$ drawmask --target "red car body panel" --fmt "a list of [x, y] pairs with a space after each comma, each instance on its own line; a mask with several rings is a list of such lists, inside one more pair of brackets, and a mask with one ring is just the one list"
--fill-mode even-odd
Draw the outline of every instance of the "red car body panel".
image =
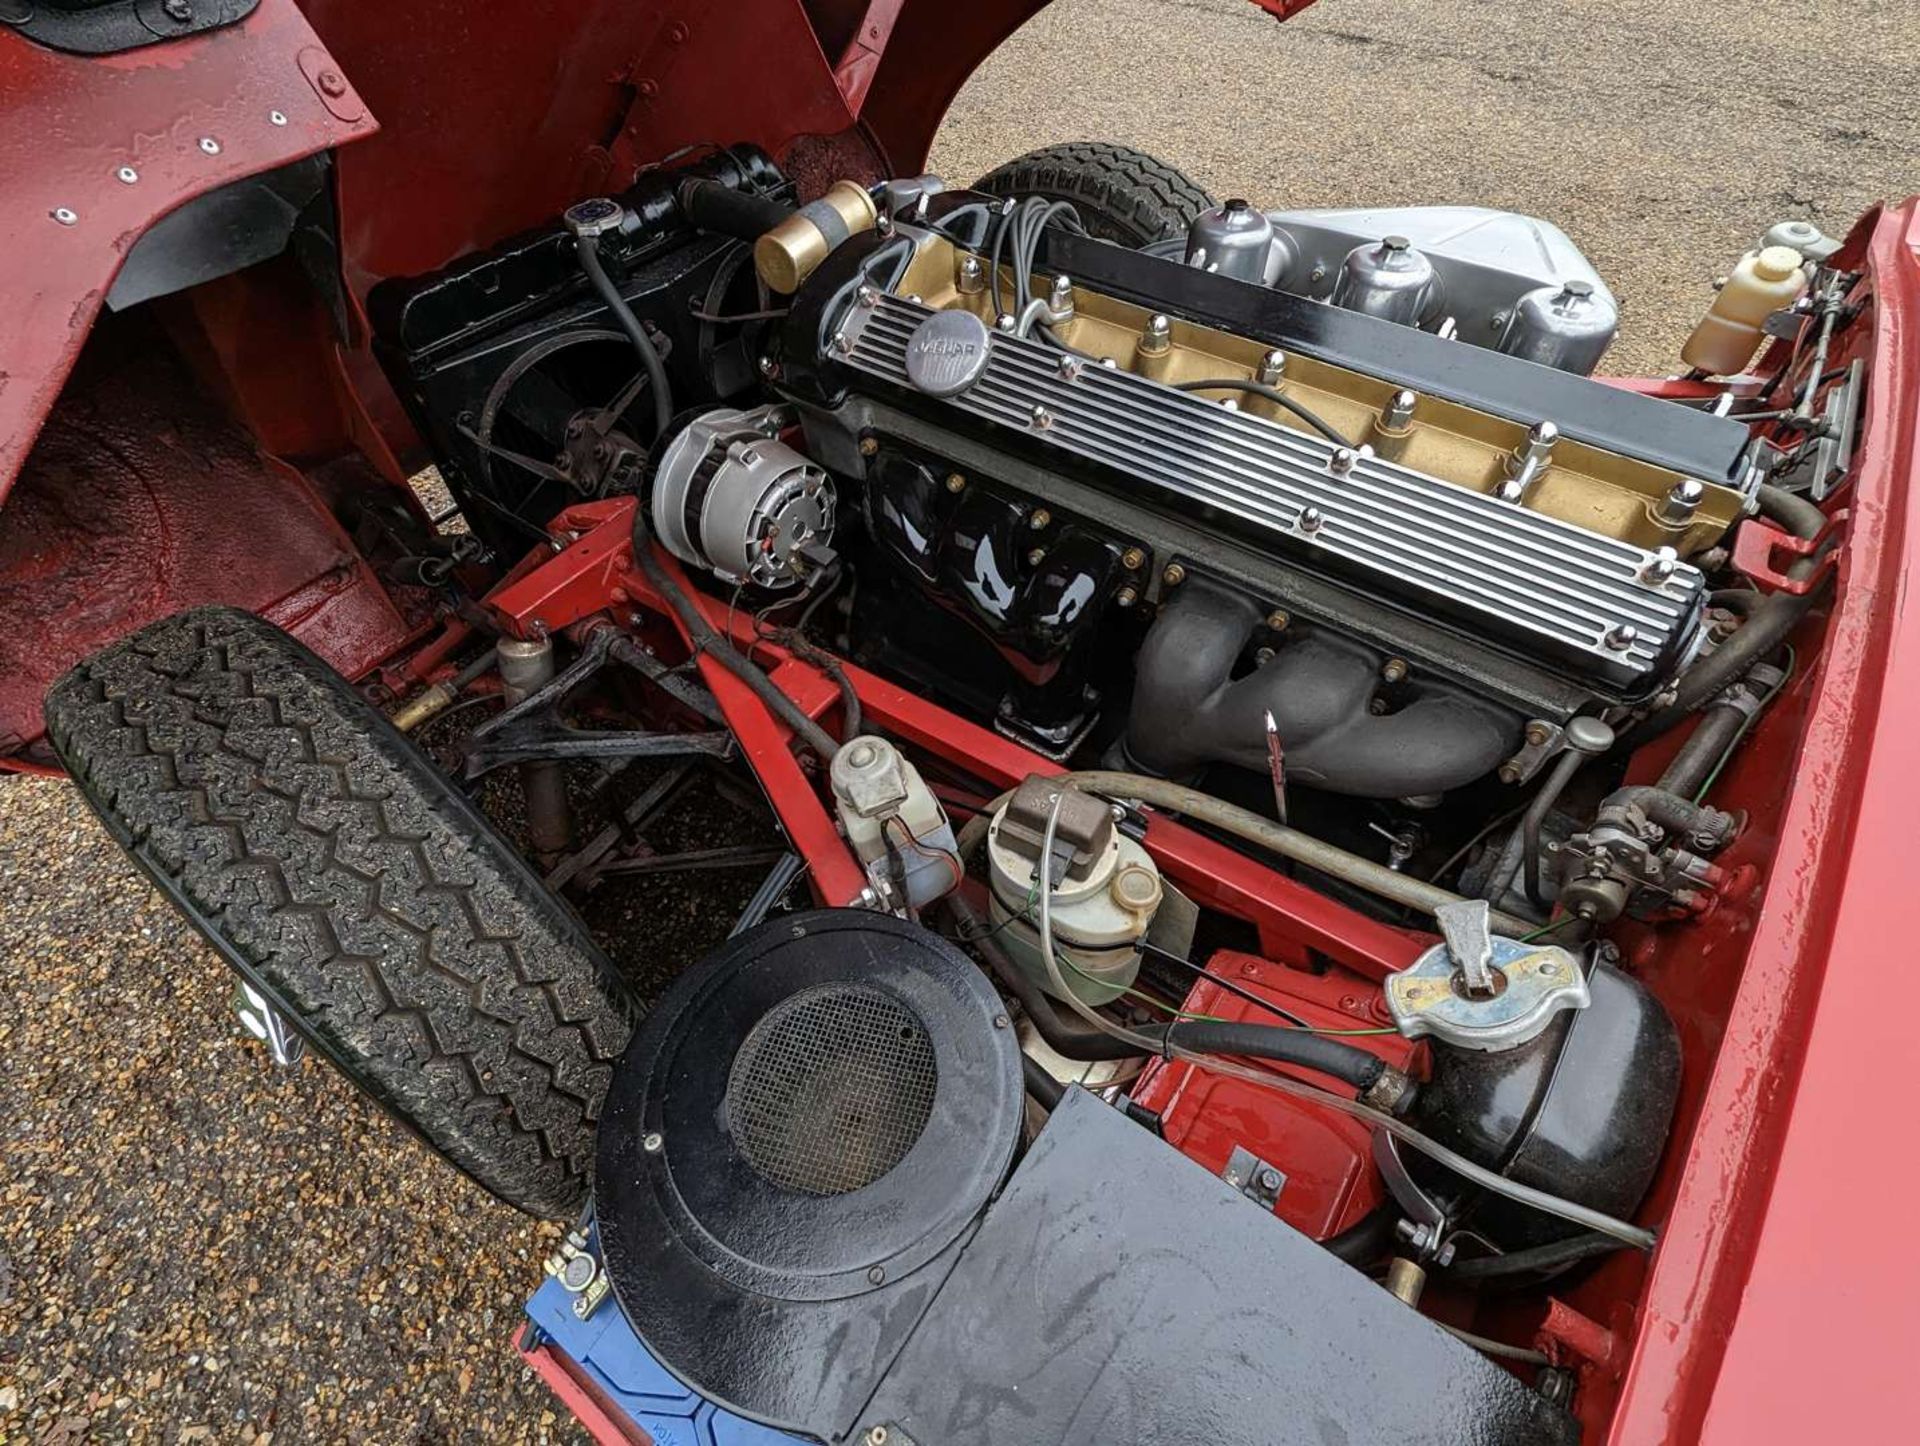
[[[1045, 1], [751, 0], [722, 8], [680, 0], [475, 6], [468, 0], [264, 0], [236, 26], [104, 59], [59, 55], [0, 31], [0, 280], [10, 324], [0, 342], [0, 496], [22, 478], [0, 524], [0, 767], [34, 767], [38, 698], [47, 680], [108, 639], [193, 601], [236, 601], [298, 632], [350, 676], [364, 677], [423, 627], [379, 586], [325, 505], [344, 480], [399, 483], [424, 454], [368, 354], [359, 303], [378, 279], [426, 270], [525, 226], [681, 147], [739, 139], [769, 149], [812, 191], [836, 177], [917, 170], [951, 97], [978, 61]], [[1616, 1260], [1555, 1308], [1544, 1329], [1594, 1372], [1581, 1412], [1614, 1443], [1796, 1441], [1814, 1432], [1881, 1438], [1904, 1408], [1908, 1345], [1920, 1336], [1920, 1274], [1863, 1209], [1903, 1200], [1916, 1171], [1898, 1133], [1913, 1036], [1899, 991], [1905, 848], [1920, 797], [1920, 607], [1908, 587], [1920, 394], [1920, 208], [1911, 202], [1865, 221], [1851, 244], [1872, 275], [1871, 382], [1835, 603], [1816, 656], [1728, 774], [1727, 790], [1756, 813], [1747, 891], [1698, 924], [1641, 937], [1633, 959], [1677, 1008], [1694, 1071], [1679, 1134], [1647, 1212], [1664, 1236], [1654, 1261]], [[324, 150], [334, 153], [350, 334], [264, 266], [162, 303], [161, 318], [245, 448], [171, 435], [149, 413], [167, 394], [140, 374], [118, 332], [63, 393], [114, 276], [134, 242], [163, 214], [213, 188]], [[1151, 840], [1170, 872], [1214, 905], [1253, 921], [1271, 958], [1313, 947], [1377, 978], [1425, 940], [1364, 919], [1196, 834], [1156, 821]], [[617, 585], [646, 596], [620, 558], [617, 503], [577, 509], [582, 542], [496, 601], [502, 617], [567, 627]], [[708, 676], [758, 767], [793, 784], [775, 792], [830, 901], [852, 898], [860, 878], [771, 717], [725, 674]], [[867, 673], [857, 683], [878, 723], [1003, 785], [1047, 764]], [[798, 665], [785, 681], [822, 711], [833, 699]], [[1254, 0], [1284, 19], [1298, 0]]]

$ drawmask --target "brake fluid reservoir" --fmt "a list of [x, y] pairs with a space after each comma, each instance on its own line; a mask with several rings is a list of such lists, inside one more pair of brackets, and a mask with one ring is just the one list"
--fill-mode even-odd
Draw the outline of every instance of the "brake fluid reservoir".
[[850, 739], [836, 753], [830, 766], [830, 782], [840, 820], [850, 845], [873, 877], [904, 887], [905, 903], [921, 908], [956, 888], [962, 876], [955, 837], [944, 811], [913, 765], [886, 740], [872, 735]]
[[1801, 253], [1787, 246], [1767, 246], [1742, 258], [1717, 295], [1706, 317], [1701, 320], [1682, 350], [1682, 359], [1691, 367], [1712, 375], [1735, 375], [1747, 366], [1764, 335], [1764, 324], [1770, 313], [1790, 307], [1805, 290], [1808, 282]]
[[[1070, 790], [1065, 793], [1056, 830], [1049, 916], [1060, 972], [1068, 990], [1089, 1005], [1105, 1004], [1120, 996], [1139, 973], [1141, 943], [1159, 907], [1163, 892], [1158, 870], [1143, 845], [1117, 831], [1109, 806], [1097, 798]], [[1058, 998], [1043, 956], [1038, 924], [1041, 842], [1059, 787], [1037, 776], [1028, 780], [992, 818], [987, 835], [991, 916], [1004, 950], [1041, 990]]]

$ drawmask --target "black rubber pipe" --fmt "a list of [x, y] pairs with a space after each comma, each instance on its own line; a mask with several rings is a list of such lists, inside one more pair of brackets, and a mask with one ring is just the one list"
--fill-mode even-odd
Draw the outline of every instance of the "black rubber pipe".
[[[1338, 1079], [1362, 1093], [1376, 1083], [1387, 1067], [1380, 1058], [1358, 1046], [1300, 1029], [1234, 1022], [1182, 1021], [1166, 1026], [1145, 1026], [1134, 1031], [1194, 1053], [1243, 1056], [1293, 1064]], [[1050, 1000], [1017, 966], [981, 924], [980, 915], [957, 893], [947, 901], [964, 938], [986, 959], [992, 972], [1018, 999], [1044, 1041], [1062, 1056], [1083, 1063], [1138, 1057], [1140, 1051], [1096, 1028], [1065, 1019]]]
[[653, 556], [645, 503], [635, 506], [632, 527], [632, 546], [636, 564], [681, 620], [696, 653], [704, 652], [745, 684], [823, 761], [830, 761], [840, 745], [773, 682], [767, 673], [737, 651], [706, 619]]
[[607, 274], [599, 258], [597, 240], [589, 236], [576, 237], [576, 253], [590, 282], [638, 353], [649, 380], [655, 423], [655, 438], [664, 437], [674, 416], [670, 385], [661, 356], [636, 315]]
[[1097, 1062], [1140, 1058], [1141, 1051], [1075, 1018], [1063, 1017], [1050, 1000], [1014, 963], [998, 943], [987, 923], [958, 891], [945, 901], [962, 937], [988, 964], [990, 972], [1018, 1001], [1044, 1042], [1063, 1057], [1081, 1062]]
[[1341, 1260], [1358, 1268], [1370, 1265], [1386, 1254], [1391, 1247], [1399, 1212], [1392, 1203], [1378, 1206], [1346, 1229], [1320, 1242], [1324, 1248]]
[[[1753, 607], [1746, 621], [1714, 651], [1678, 678], [1673, 702], [1622, 737], [1617, 750], [1627, 754], [1660, 736], [1771, 655], [1832, 586], [1831, 570], [1806, 594], [1775, 592]], [[1759, 511], [1791, 534], [1806, 540], [1819, 536], [1827, 517], [1811, 502], [1773, 486], [1763, 484], [1758, 491]], [[1796, 559], [1785, 575], [1796, 582], [1810, 578], [1821, 563], [1818, 553]]]
[[677, 193], [683, 218], [698, 230], [752, 242], [792, 215], [796, 209], [791, 205], [770, 197], [735, 189], [713, 179], [693, 178], [682, 182]]
[[[1338, 1079], [1364, 1094], [1384, 1073], [1387, 1066], [1379, 1057], [1358, 1046], [1301, 1029], [1240, 1022], [1185, 1020], [1163, 1027], [1168, 1044], [1196, 1053], [1240, 1056], [1272, 1060], [1297, 1065]], [[1157, 1036], [1158, 1028], [1140, 1031]]]
[[1681, 745], [1656, 784], [1663, 791], [1688, 800], [1695, 795], [1740, 733], [1746, 722], [1746, 715], [1737, 707], [1725, 701], [1723, 695], [1704, 711], [1697, 726]]
[[1446, 1268], [1446, 1279], [1466, 1282], [1491, 1280], [1561, 1268], [1621, 1249], [1623, 1244], [1609, 1236], [1593, 1232], [1587, 1232], [1567, 1239], [1494, 1256], [1480, 1257], [1458, 1262]]
[[1022, 1057], [1024, 1085], [1027, 1093], [1049, 1113], [1058, 1107], [1064, 1095], [1066, 1086], [1052, 1075], [1037, 1061], [1023, 1052]]

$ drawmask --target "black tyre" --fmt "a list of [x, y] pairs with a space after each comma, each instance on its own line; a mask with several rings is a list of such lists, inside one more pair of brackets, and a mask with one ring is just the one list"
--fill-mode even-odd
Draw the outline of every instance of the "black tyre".
[[1035, 195], [1073, 203], [1090, 235], [1134, 247], [1185, 235], [1191, 220], [1215, 203], [1204, 189], [1178, 169], [1144, 153], [1122, 145], [1094, 142], [1073, 142], [1051, 146], [1026, 154], [995, 169], [977, 183], [977, 189], [996, 195], [1018, 197]]
[[611, 1066], [624, 1047], [636, 1016], [624, 987], [577, 921], [476, 809], [335, 672], [281, 630], [240, 611], [209, 606], [157, 622], [96, 654], [53, 685], [44, 704], [51, 740], [85, 797], [125, 848], [234, 966], [347, 1075], [437, 1151], [502, 1200], [542, 1216], [572, 1212], [582, 1197]]

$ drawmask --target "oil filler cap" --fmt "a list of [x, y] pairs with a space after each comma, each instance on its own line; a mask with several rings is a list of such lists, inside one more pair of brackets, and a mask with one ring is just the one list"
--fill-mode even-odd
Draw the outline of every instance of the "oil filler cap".
[[927, 317], [914, 331], [906, 347], [905, 368], [909, 381], [921, 392], [937, 397], [953, 397], [966, 391], [978, 381], [987, 363], [992, 337], [984, 322], [972, 312], [958, 309], [938, 311]]

